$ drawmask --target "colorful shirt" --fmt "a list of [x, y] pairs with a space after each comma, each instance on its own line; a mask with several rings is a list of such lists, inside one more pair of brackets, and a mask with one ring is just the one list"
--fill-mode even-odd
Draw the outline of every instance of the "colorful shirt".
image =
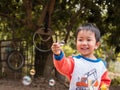
[[71, 56], [67, 58], [65, 57], [63, 52], [60, 53], [62, 54], [58, 55], [60, 56], [54, 55], [54, 64], [57, 70], [62, 74], [66, 76], [67, 76], [70, 81], [70, 86], [69, 90], [99, 90], [99, 89], [103, 83], [104, 84], [107, 86], [109, 86], [111, 81], [110, 80], [108, 76], [108, 72], [106, 68], [105, 63], [104, 64], [103, 60], [99, 59], [93, 60], [86, 58], [80, 55], [76, 56]]

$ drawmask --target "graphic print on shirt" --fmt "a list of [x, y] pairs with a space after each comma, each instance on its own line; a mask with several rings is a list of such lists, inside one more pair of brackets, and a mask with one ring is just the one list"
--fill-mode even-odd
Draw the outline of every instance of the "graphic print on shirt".
[[76, 88], [77, 86], [76, 90], [94, 90], [96, 89], [94, 88], [98, 86], [98, 82], [97, 78], [98, 80], [96, 69], [93, 69], [83, 75], [80, 79], [78, 76], [78, 82], [76, 82]]

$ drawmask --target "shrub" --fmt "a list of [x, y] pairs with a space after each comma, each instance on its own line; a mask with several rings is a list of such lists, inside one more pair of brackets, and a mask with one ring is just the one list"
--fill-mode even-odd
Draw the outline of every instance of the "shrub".
[[111, 86], [119, 86], [120, 84], [120, 77], [115, 77], [117, 78], [112, 79], [111, 84]]

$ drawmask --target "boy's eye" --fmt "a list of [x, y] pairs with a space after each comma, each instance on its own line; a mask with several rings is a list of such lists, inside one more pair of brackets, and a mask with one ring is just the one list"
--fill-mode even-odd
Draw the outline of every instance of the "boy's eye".
[[[84, 39], [80, 38], [76, 39], [79, 41], [84, 41]], [[88, 39], [90, 38], [86, 39], [86, 41], [92, 41], [92, 39]]]
[[91, 39], [87, 39], [87, 41], [91, 41]]
[[78, 39], [78, 41], [84, 41], [82, 39]]

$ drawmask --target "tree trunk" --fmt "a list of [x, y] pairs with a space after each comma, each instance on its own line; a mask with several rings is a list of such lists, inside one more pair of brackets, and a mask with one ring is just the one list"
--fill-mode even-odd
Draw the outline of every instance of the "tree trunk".
[[[41, 75], [46, 77], [50, 76], [50, 73], [53, 67], [52, 56], [52, 51], [51, 50], [47, 52], [42, 52], [36, 49], [35, 50], [35, 70], [36, 72], [35, 77], [36, 77]], [[45, 42], [40, 45], [39, 45], [41, 49], [46, 48], [50, 49], [53, 42], [51, 38], [48, 42]]]
[[43, 76], [44, 69], [48, 55], [48, 53], [41, 52], [37, 50], [35, 50], [35, 70], [36, 72], [35, 77], [41, 76], [42, 75]]
[[47, 58], [44, 69], [43, 76], [46, 76], [44, 77], [49, 78], [54, 77], [54, 71], [53, 58], [52, 60], [53, 55], [52, 52], [50, 52]]

